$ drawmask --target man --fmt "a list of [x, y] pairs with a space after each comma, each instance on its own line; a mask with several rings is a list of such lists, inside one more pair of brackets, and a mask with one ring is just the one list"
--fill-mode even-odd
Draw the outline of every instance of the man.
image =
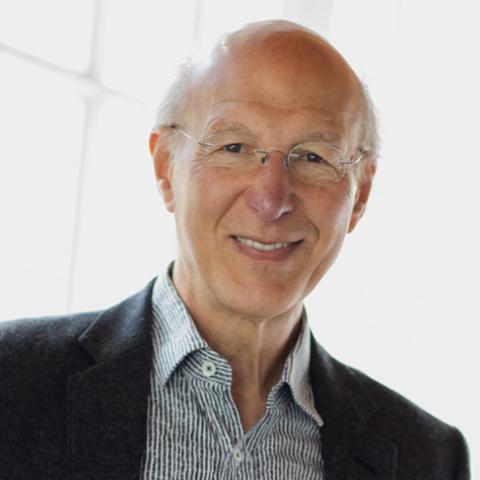
[[376, 166], [377, 144], [375, 121], [367, 93], [345, 60], [320, 36], [295, 24], [277, 21], [253, 24], [224, 38], [206, 62], [185, 67], [160, 110], [159, 122], [150, 139], [156, 177], [167, 209], [175, 215], [180, 255], [166, 274], [155, 279], [142, 292], [103, 312], [11, 322], [1, 325], [0, 478], [19, 479], [215, 479], [219, 478], [280, 479], [469, 479], [467, 449], [460, 433], [359, 372], [336, 361], [311, 338], [302, 302], [334, 262], [347, 232], [352, 231], [364, 212]]

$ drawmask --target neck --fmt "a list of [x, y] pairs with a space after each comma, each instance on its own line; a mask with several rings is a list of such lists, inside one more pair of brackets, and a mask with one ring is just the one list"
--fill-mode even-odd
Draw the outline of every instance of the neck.
[[298, 335], [301, 312], [282, 318], [274, 317], [260, 322], [256, 320], [252, 322], [241, 316], [228, 315], [228, 318], [218, 316], [214, 317], [193, 314], [198, 330], [210, 346], [227, 360], [231, 366], [233, 375], [232, 390], [245, 393], [247, 395], [255, 395], [265, 399], [273, 386], [279, 379], [286, 359]]
[[197, 328], [210, 347], [225, 358], [231, 366], [233, 375], [232, 391], [266, 400], [267, 396], [273, 385], [278, 382], [286, 359], [297, 338], [301, 323], [302, 307], [300, 303], [287, 311], [277, 315], [263, 318], [252, 317], [209, 301], [207, 296], [200, 296], [188, 288], [174, 269], [174, 283], [182, 299], [188, 308]]

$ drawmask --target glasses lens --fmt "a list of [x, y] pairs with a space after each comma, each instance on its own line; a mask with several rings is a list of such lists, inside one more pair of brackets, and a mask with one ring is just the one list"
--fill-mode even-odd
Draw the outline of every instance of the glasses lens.
[[[335, 183], [343, 178], [345, 171], [342, 152], [333, 145], [323, 142], [309, 142], [295, 146], [289, 153], [288, 165], [294, 175], [303, 183], [315, 185], [321, 185]], [[216, 167], [230, 170], [236, 174], [248, 174], [253, 172], [259, 167], [261, 158], [268, 153], [257, 150], [255, 146], [242, 140], [239, 136], [222, 137], [218, 144], [213, 144], [209, 147], [205, 147], [204, 155], [209, 163]]]
[[229, 169], [233, 170], [237, 173], [244, 174], [251, 172], [258, 166], [258, 161], [253, 147], [246, 143], [233, 141], [230, 143], [226, 143], [216, 146], [208, 152], [207, 157], [209, 162], [215, 166], [221, 168]]
[[321, 142], [311, 142], [296, 146], [291, 151], [289, 155], [289, 164], [294, 173], [302, 182], [317, 185], [321, 185], [335, 183], [341, 180], [345, 174], [345, 169], [342, 165], [343, 156], [340, 150], [329, 144]]

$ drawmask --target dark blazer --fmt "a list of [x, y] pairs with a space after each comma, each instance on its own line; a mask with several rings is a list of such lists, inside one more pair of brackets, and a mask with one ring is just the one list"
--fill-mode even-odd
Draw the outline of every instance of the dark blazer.
[[[146, 416], [151, 350], [150, 330], [152, 281], [144, 290], [113, 307], [101, 312], [76, 314], [71, 316], [21, 320], [0, 323], [0, 479], [17, 480], [107, 480], [138, 479], [146, 442]], [[439, 421], [400, 396], [361, 373], [336, 361], [312, 339], [311, 377], [317, 406], [325, 424], [321, 431], [324, 466], [327, 480], [360, 480], [375, 479], [418, 480], [468, 479], [468, 454], [463, 438], [457, 430]]]

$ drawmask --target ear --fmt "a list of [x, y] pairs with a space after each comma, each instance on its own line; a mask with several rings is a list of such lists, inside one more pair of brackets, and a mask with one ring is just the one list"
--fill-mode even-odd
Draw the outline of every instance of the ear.
[[157, 187], [163, 198], [164, 203], [168, 211], [174, 212], [175, 208], [174, 198], [174, 194], [172, 186], [172, 157], [169, 149], [167, 145], [166, 137], [167, 133], [164, 127], [159, 129], [154, 129], [151, 134], [149, 140], [149, 148], [153, 159], [155, 175], [157, 180]]
[[376, 167], [375, 165], [368, 165], [361, 179], [358, 181], [354, 204], [352, 212], [348, 229], [348, 233], [352, 232], [356, 226], [361, 217], [363, 216], [369, 196], [371, 188], [373, 177], [375, 173]]

